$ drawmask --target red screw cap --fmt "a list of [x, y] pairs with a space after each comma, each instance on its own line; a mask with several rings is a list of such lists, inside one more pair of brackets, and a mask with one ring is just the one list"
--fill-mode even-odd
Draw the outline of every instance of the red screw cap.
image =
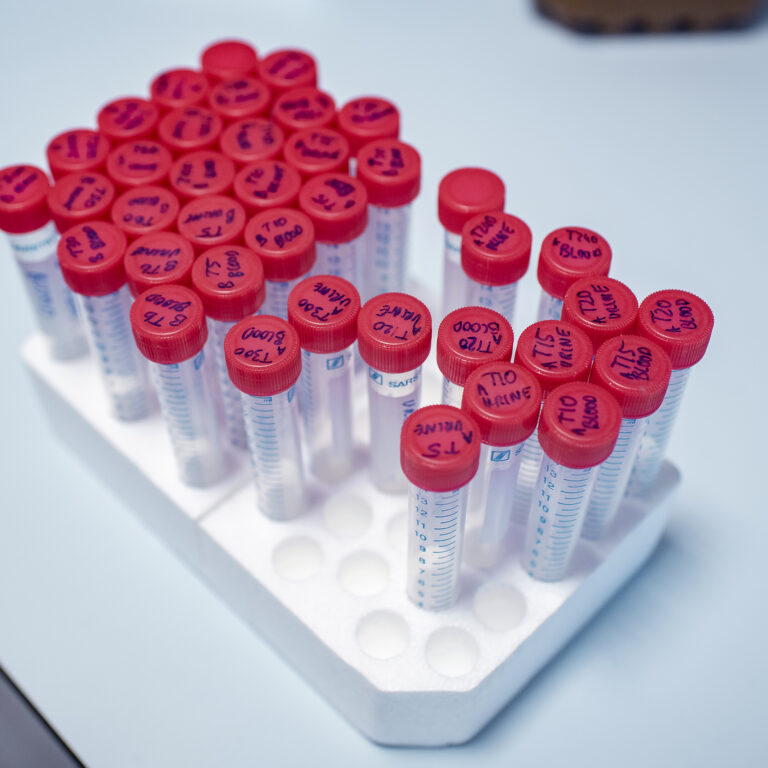
[[212, 147], [218, 140], [223, 128], [223, 122], [220, 116], [210, 109], [203, 106], [194, 106], [171, 111], [160, 120], [158, 127], [158, 135], [160, 140], [176, 155], [198, 151]]
[[214, 194], [226, 194], [232, 186], [235, 174], [235, 168], [232, 160], [220, 153], [212, 150], [203, 150], [180, 156], [173, 164], [169, 176], [169, 180], [171, 187], [181, 199], [187, 200]]
[[590, 371], [593, 355], [593, 346], [587, 335], [580, 329], [564, 321], [545, 320], [537, 322], [527, 327], [520, 335], [515, 353], [514, 362], [524, 367], [533, 373], [541, 384], [544, 397], [556, 386], [569, 382], [586, 380]]
[[495, 286], [505, 285], [516, 282], [524, 276], [528, 268], [530, 258], [532, 239], [531, 231], [525, 222], [518, 218], [509, 214], [498, 211], [490, 213], [483, 213], [469, 219], [462, 230], [461, 256], [462, 267], [469, 278], [481, 284]]
[[154, 232], [138, 238], [129, 245], [125, 253], [125, 272], [131, 292], [134, 297], [151, 288], [168, 284], [179, 284], [191, 286], [191, 273], [194, 260], [194, 251], [191, 243], [179, 234], [172, 232]]
[[178, 215], [177, 226], [178, 232], [192, 243], [197, 253], [215, 246], [241, 242], [246, 216], [243, 207], [234, 199], [219, 194], [193, 200], [184, 205]]
[[258, 256], [248, 248], [231, 245], [227, 246], [217, 246], [206, 251], [196, 260], [192, 272], [193, 286], [202, 300], [207, 316], [219, 321], [235, 322], [256, 313], [263, 303], [265, 295], [264, 271]]
[[154, 287], [140, 294], [130, 308], [130, 319], [135, 340], [140, 351], [147, 359], [160, 364], [178, 364], [196, 355], [202, 350], [208, 335], [202, 301], [192, 289], [180, 285], [164, 285]]
[[299, 194], [299, 207], [313, 220], [317, 242], [338, 243], [348, 242], [362, 235], [368, 223], [367, 204], [367, 194], [364, 186], [359, 180], [342, 173], [328, 173], [312, 177], [303, 185]]
[[431, 316], [428, 309], [421, 301], [410, 295], [402, 293], [385, 293], [370, 299], [361, 308], [358, 319], [358, 349], [363, 360], [372, 368], [387, 373], [402, 373], [414, 370], [424, 363], [430, 352], [432, 333]]
[[107, 177], [99, 173], [89, 173], [82, 174], [74, 173], [63, 177], [54, 184], [48, 195], [48, 207], [60, 233], [78, 223], [91, 220], [106, 220], [115, 194], [114, 185]]
[[256, 49], [245, 41], [232, 39], [219, 41], [210, 45], [203, 50], [200, 61], [203, 72], [214, 80], [222, 80], [250, 74], [258, 66], [258, 59]]
[[449, 405], [430, 405], [417, 410], [406, 419], [402, 427], [400, 457], [402, 470], [412, 484], [427, 491], [446, 492], [458, 489], [470, 482], [476, 474], [479, 463], [480, 445], [480, 432], [472, 417], [465, 412]]
[[538, 281], [543, 289], [553, 297], [562, 300], [569, 287], [577, 280], [583, 277], [595, 277], [608, 275], [612, 256], [611, 248], [603, 237], [597, 233], [583, 227], [565, 227], [553, 231], [545, 237], [540, 250], [537, 272]]
[[57, 247], [57, 254], [63, 277], [70, 289], [79, 294], [87, 296], [103, 296], [116, 292], [125, 284], [126, 280], [123, 258], [127, 243], [125, 234], [113, 225], [102, 221], [90, 221], [77, 224], [63, 233]]
[[272, 119], [282, 127], [287, 134], [306, 128], [330, 126], [334, 121], [336, 114], [335, 102], [330, 95], [313, 87], [299, 87], [285, 92], [277, 97], [272, 107]]
[[367, 189], [369, 204], [387, 208], [408, 205], [414, 200], [420, 191], [421, 171], [421, 159], [419, 153], [411, 146], [396, 139], [379, 139], [364, 145], [359, 151], [357, 157], [357, 176]]
[[157, 141], [147, 140], [137, 140], [123, 143], [110, 152], [106, 160], [106, 172], [118, 189], [123, 191], [140, 186], [162, 184], [167, 180], [173, 160], [170, 151]]
[[317, 174], [329, 172], [348, 172], [349, 145], [345, 137], [335, 130], [328, 128], [309, 128], [298, 131], [290, 136], [284, 145], [283, 152], [285, 160], [298, 170], [304, 179]]
[[271, 53], [260, 62], [258, 68], [259, 78], [267, 84], [274, 93], [280, 94], [292, 89], [305, 86], [316, 87], [317, 83], [317, 67], [315, 59], [308, 53], [295, 49], [281, 49]]
[[585, 331], [596, 349], [606, 340], [615, 336], [632, 332], [637, 319], [638, 303], [634, 293], [625, 285], [617, 280], [607, 277], [587, 277], [578, 280], [568, 288], [563, 302], [562, 319], [575, 325]]
[[111, 215], [112, 220], [128, 237], [133, 238], [153, 232], [168, 230], [174, 226], [178, 215], [180, 206], [176, 195], [165, 187], [147, 185], [135, 188], [124, 193], [117, 198], [112, 206]]
[[646, 297], [640, 305], [638, 314], [637, 333], [657, 342], [669, 355], [674, 370], [690, 367], [699, 362], [705, 353], [711, 336], [714, 322], [713, 314], [707, 303], [694, 294], [684, 291], [670, 289], [655, 292]]
[[71, 129], [56, 136], [50, 141], [46, 149], [47, 160], [52, 176], [56, 180], [69, 173], [77, 172], [100, 171], [103, 167], [111, 146], [109, 140], [94, 130], [88, 129]]
[[339, 110], [338, 117], [339, 128], [348, 140], [351, 148], [352, 155], [356, 156], [361, 148], [371, 141], [382, 139], [397, 139], [399, 135], [400, 123], [400, 116], [397, 107], [388, 100], [373, 96], [364, 96], [350, 100]]
[[485, 363], [493, 361], [510, 361], [514, 340], [513, 331], [508, 321], [499, 313], [491, 309], [477, 306], [461, 307], [449, 313], [440, 324], [437, 336], [437, 361], [439, 369], [448, 380], [458, 385], [464, 385], [470, 373]]
[[613, 337], [602, 344], [596, 353], [590, 380], [613, 394], [620, 406], [623, 418], [634, 419], [647, 417], [661, 406], [670, 379], [671, 365], [669, 357], [661, 346], [650, 340], [637, 335], [622, 335]]
[[441, 223], [449, 232], [460, 234], [465, 223], [471, 218], [481, 213], [503, 210], [505, 201], [505, 187], [503, 181], [494, 173], [485, 168], [459, 168], [445, 175], [439, 184], [438, 199], [438, 215]]
[[51, 187], [48, 177], [41, 169], [30, 165], [16, 165], [0, 169], [0, 229], [8, 233], [18, 234], [35, 231], [45, 225], [51, 218], [47, 200]]
[[612, 394], [595, 384], [580, 381], [563, 384], [555, 388], [545, 400], [539, 423], [538, 437], [543, 451], [555, 462], [571, 468], [587, 468], [601, 464], [613, 451], [621, 424], [621, 409]]
[[237, 172], [234, 182], [235, 195], [251, 214], [277, 207], [291, 207], [295, 206], [301, 186], [301, 176], [296, 169], [284, 162], [277, 160], [264, 160], [248, 164]]
[[272, 95], [268, 87], [262, 82], [252, 77], [243, 76], [222, 81], [213, 87], [208, 98], [209, 107], [227, 123], [245, 118], [264, 115], [270, 106]]
[[285, 208], [273, 208], [264, 211], [250, 219], [245, 228], [244, 241], [261, 259], [266, 279], [271, 281], [282, 282], [294, 280], [309, 272], [315, 263], [316, 255], [314, 226], [309, 218], [303, 213], [295, 209]]
[[262, 118], [252, 118], [236, 121], [224, 129], [219, 142], [221, 151], [239, 166], [273, 158], [281, 153], [284, 142], [284, 133], [280, 127], [270, 120]]
[[296, 285], [290, 292], [287, 302], [288, 319], [298, 333], [301, 347], [313, 353], [328, 354], [338, 352], [350, 346], [357, 339], [357, 320], [361, 305], [358, 292], [350, 282], [338, 276], [318, 275], [307, 278]]
[[170, 69], [161, 73], [154, 78], [150, 86], [150, 98], [162, 111], [168, 111], [196, 106], [204, 99], [209, 89], [209, 84], [207, 78], [202, 72], [186, 68]]
[[533, 433], [538, 421], [542, 397], [541, 387], [533, 374], [521, 366], [505, 361], [497, 361], [484, 364], [470, 374], [465, 384], [461, 408], [471, 415], [479, 427], [482, 442], [494, 446], [508, 446], [515, 445], [525, 440]]
[[124, 97], [113, 100], [102, 107], [97, 116], [97, 123], [99, 132], [114, 142], [119, 142], [149, 137], [153, 134], [157, 126], [160, 115], [158, 107], [150, 101], [140, 97]]
[[246, 394], [263, 397], [273, 396], [285, 391], [295, 384], [301, 372], [301, 357], [299, 340], [296, 330], [288, 323], [280, 318], [269, 315], [259, 315], [243, 319], [230, 329], [225, 338], [224, 351], [229, 376], [235, 387]]

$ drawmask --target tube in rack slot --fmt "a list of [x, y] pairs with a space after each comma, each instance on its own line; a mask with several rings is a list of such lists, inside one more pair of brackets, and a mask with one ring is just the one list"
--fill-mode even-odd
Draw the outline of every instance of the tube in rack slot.
[[375, 96], [359, 96], [345, 103], [338, 112], [337, 120], [340, 130], [348, 140], [350, 148], [350, 174], [354, 176], [357, 172], [359, 151], [369, 142], [387, 139], [398, 139], [400, 131], [400, 116], [398, 108], [391, 102], [383, 98]]
[[55, 181], [70, 173], [102, 172], [112, 144], [106, 137], [91, 129], [70, 129], [54, 137], [47, 146], [46, 151], [47, 162], [52, 175]]
[[187, 239], [176, 233], [170, 232], [156, 232], [137, 238], [126, 248], [124, 262], [126, 276], [131, 293], [134, 298], [150, 288], [170, 284], [192, 285], [191, 274], [195, 256], [193, 247]]

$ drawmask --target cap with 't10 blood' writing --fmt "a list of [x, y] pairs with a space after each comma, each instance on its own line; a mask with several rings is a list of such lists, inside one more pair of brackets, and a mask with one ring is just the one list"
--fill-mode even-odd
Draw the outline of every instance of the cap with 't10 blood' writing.
[[356, 156], [361, 148], [370, 141], [389, 138], [397, 139], [399, 135], [400, 121], [399, 111], [393, 103], [385, 99], [373, 96], [363, 96], [351, 100], [342, 106], [338, 114], [338, 122], [340, 130], [346, 137], [349, 142], [352, 156]]
[[80, 222], [91, 220], [106, 220], [115, 194], [114, 184], [104, 174], [88, 172], [83, 174], [75, 173], [63, 177], [56, 182], [48, 194], [48, 205], [53, 219], [60, 232]]
[[307, 52], [296, 49], [281, 49], [271, 53], [259, 62], [258, 69], [259, 79], [266, 83], [274, 93], [280, 94], [292, 89], [305, 86], [316, 87], [317, 83], [317, 65], [315, 59]]
[[179, 203], [175, 194], [167, 188], [158, 186], [141, 186], [124, 193], [117, 198], [112, 206], [111, 215], [113, 223], [125, 232], [128, 237], [137, 237], [151, 232], [164, 231], [174, 226], [179, 212]]
[[223, 245], [241, 241], [246, 219], [245, 211], [238, 201], [224, 195], [213, 195], [193, 200], [184, 205], [178, 215], [177, 224], [178, 231], [191, 242], [197, 253], [217, 245]]
[[126, 250], [124, 259], [126, 275], [131, 292], [134, 297], [151, 288], [172, 283], [191, 286], [191, 274], [194, 258], [194, 251], [190, 242], [179, 234], [172, 232], [154, 232], [140, 237], [133, 241]]
[[223, 154], [213, 150], [203, 150], [182, 155], [174, 162], [171, 168], [169, 176], [169, 182], [174, 192], [183, 200], [188, 200], [208, 195], [221, 194], [227, 193], [231, 187], [235, 174], [234, 162]]
[[160, 109], [167, 112], [175, 109], [191, 107], [200, 103], [205, 97], [209, 89], [208, 80], [202, 72], [185, 68], [179, 68], [162, 72], [153, 79], [150, 86], [150, 98]]
[[275, 282], [285, 282], [294, 280], [306, 274], [314, 265], [316, 258], [314, 227], [310, 219], [303, 212], [290, 208], [276, 208], [266, 210], [250, 219], [245, 229], [244, 238], [245, 244], [258, 255], [263, 265], [266, 279]]
[[461, 234], [463, 227], [468, 220], [480, 213], [503, 210], [505, 201], [505, 187], [503, 181], [491, 171], [481, 168], [466, 167], [454, 170], [442, 178], [438, 192], [438, 217], [444, 228], [453, 234]]
[[462, 487], [471, 481], [477, 472], [480, 450], [480, 432], [473, 418], [465, 412], [449, 405], [430, 405], [417, 410], [406, 419], [402, 427], [400, 457], [402, 470], [409, 481], [418, 488], [433, 492], [450, 492]]
[[292, 89], [278, 96], [273, 104], [271, 112], [272, 119], [281, 126], [287, 134], [306, 128], [330, 126], [334, 121], [336, 113], [336, 108], [334, 100], [329, 94], [314, 87], [305, 86]]
[[222, 133], [219, 141], [219, 145], [222, 152], [240, 167], [250, 163], [270, 159], [278, 156], [282, 150], [285, 136], [283, 130], [272, 121], [264, 118], [250, 118], [237, 121], [226, 127]]
[[468, 277], [478, 283], [494, 286], [506, 285], [517, 282], [525, 275], [529, 265], [532, 241], [531, 231], [525, 222], [515, 216], [499, 211], [476, 215], [466, 222], [462, 231], [461, 256], [462, 268]]
[[252, 215], [267, 209], [277, 207], [295, 207], [301, 186], [301, 176], [297, 170], [285, 162], [277, 160], [263, 160], [248, 164], [239, 170], [234, 180], [234, 192], [238, 199]]
[[48, 165], [55, 181], [69, 173], [78, 172], [101, 171], [111, 147], [110, 141], [106, 137], [91, 129], [71, 129], [56, 136], [50, 141], [46, 149], [46, 154]]
[[345, 174], [328, 173], [312, 177], [304, 184], [299, 194], [299, 207], [314, 223], [316, 241], [324, 243], [342, 243], [351, 241], [364, 233], [368, 220], [366, 189], [360, 181]]
[[416, 149], [409, 145], [396, 139], [384, 139], [373, 141], [363, 146], [357, 155], [357, 176], [366, 188], [369, 204], [384, 208], [393, 208], [408, 205], [416, 198], [420, 190], [421, 172], [421, 158]]
[[115, 142], [119, 142], [150, 137], [154, 132], [159, 121], [160, 113], [156, 104], [140, 97], [123, 97], [114, 100], [103, 106], [97, 116], [97, 124], [100, 133]]
[[48, 197], [51, 187], [48, 177], [41, 169], [30, 165], [16, 165], [0, 169], [0, 229], [8, 233], [18, 234], [35, 231], [46, 225], [51, 218], [48, 206]]

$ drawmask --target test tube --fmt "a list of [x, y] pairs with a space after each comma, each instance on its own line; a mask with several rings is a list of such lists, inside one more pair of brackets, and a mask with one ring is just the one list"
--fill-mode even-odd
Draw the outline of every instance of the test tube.
[[407, 595], [417, 607], [432, 611], [447, 609], [455, 603], [459, 595], [462, 548], [467, 502], [467, 487], [477, 472], [480, 453], [480, 433], [474, 420], [465, 412], [448, 405], [432, 405], [421, 408], [409, 416], [402, 427], [400, 458], [402, 469], [409, 482], [409, 531], [407, 561]]
[[461, 248], [461, 265], [466, 278], [467, 291], [465, 300], [467, 304], [487, 307], [500, 313], [513, 326], [518, 283], [527, 271], [530, 259], [532, 236], [528, 225], [519, 218], [500, 211], [478, 214], [467, 221], [462, 231]]
[[90, 129], [70, 129], [54, 137], [47, 146], [46, 151], [47, 162], [54, 180], [58, 179], [70, 173], [83, 173], [102, 170], [111, 147], [110, 141], [98, 132]]
[[594, 486], [588, 505], [582, 536], [594, 540], [602, 539], [610, 528], [625, 492], [635, 458], [646, 430], [648, 419], [661, 405], [670, 380], [671, 362], [665, 351], [653, 341], [636, 335], [622, 335], [608, 339], [597, 349], [590, 380], [613, 394], [621, 409], [622, 418], [619, 434], [614, 450], [598, 469]]
[[600, 277], [608, 274], [612, 255], [611, 248], [605, 239], [597, 233], [583, 227], [564, 227], [555, 230], [547, 235], [542, 242], [537, 269], [537, 277], [542, 290], [537, 316], [538, 320], [561, 320], [563, 301], [567, 290], [573, 282], [583, 277]]
[[643, 496], [649, 494], [657, 478], [692, 367], [701, 360], [705, 353], [710, 339], [714, 323], [714, 317], [708, 304], [693, 293], [677, 290], [662, 290], [651, 294], [640, 303], [636, 333], [654, 341], [666, 351], [671, 361], [672, 371], [668, 388], [661, 406], [650, 418], [641, 446], [634, 464], [627, 490], [629, 496]]
[[368, 195], [368, 220], [367, 245], [368, 253], [363, 278], [362, 290], [365, 296], [369, 297], [388, 292], [399, 292], [404, 291], [407, 271], [409, 233], [412, 203], [420, 192], [421, 172], [421, 157], [414, 147], [394, 139], [378, 139], [365, 145], [358, 151], [357, 176], [365, 187]]
[[301, 371], [301, 356], [297, 333], [286, 321], [270, 315], [259, 315], [239, 321], [228, 333], [225, 340], [225, 355], [230, 378], [242, 395], [243, 411], [252, 465], [257, 488], [257, 504], [261, 512], [273, 520], [290, 520], [299, 515], [306, 506], [303, 468], [298, 428], [298, 415], [295, 385]]
[[209, 90], [209, 81], [203, 72], [186, 68], [177, 68], [162, 72], [153, 79], [150, 85], [150, 97], [163, 113], [176, 109], [196, 106], [202, 102]]
[[255, 48], [247, 42], [236, 39], [224, 39], [211, 44], [202, 51], [200, 61], [202, 70], [212, 82], [250, 74], [255, 70], [258, 64], [258, 57]]
[[287, 163], [298, 170], [303, 180], [321, 173], [338, 172], [347, 173], [349, 165], [349, 144], [346, 138], [337, 131], [326, 127], [303, 129], [292, 134], [286, 141], [283, 148], [283, 155]]
[[175, 227], [180, 207], [178, 199], [172, 191], [165, 187], [148, 185], [128, 190], [115, 199], [111, 209], [111, 221], [132, 240], [146, 234], [168, 230]]
[[171, 167], [169, 178], [170, 187], [178, 196], [181, 201], [189, 200], [209, 195], [229, 193], [235, 176], [235, 168], [232, 160], [221, 153], [213, 150], [203, 150], [183, 155], [176, 159]]
[[289, 294], [298, 283], [307, 276], [315, 263], [316, 255], [314, 227], [310, 219], [302, 212], [292, 208], [275, 208], [261, 212], [249, 220], [245, 230], [244, 241], [259, 257], [264, 269], [266, 294], [263, 309], [264, 313], [287, 319], [287, 302]]
[[287, 136], [296, 131], [306, 128], [330, 127], [336, 119], [336, 107], [333, 98], [327, 93], [311, 86], [303, 86], [294, 88], [276, 96], [271, 111], [271, 117], [285, 132]]
[[491, 309], [474, 306], [454, 310], [441, 321], [437, 336], [437, 365], [443, 375], [442, 403], [456, 407], [461, 407], [464, 385], [470, 373], [485, 363], [510, 360], [514, 342], [514, 335], [511, 326], [501, 314]]
[[179, 284], [191, 287], [192, 283], [191, 276], [195, 254], [191, 243], [185, 238], [175, 232], [156, 232], [137, 238], [126, 248], [124, 262], [126, 278], [133, 298], [151, 288], [169, 284]]
[[[560, 384], [587, 380], [591, 367], [594, 352], [592, 343], [582, 330], [564, 321], [544, 320], [531, 325], [519, 335], [514, 361], [534, 374], [542, 387], [542, 402], [546, 401], [549, 392]], [[542, 451], [538, 438], [538, 434], [536, 430], [524, 444], [513, 506], [513, 518], [516, 522], [525, 523], [527, 519], [534, 487], [538, 475], [542, 457]]]
[[301, 184], [301, 176], [297, 170], [283, 161], [271, 159], [250, 163], [239, 170], [234, 180], [234, 191], [236, 196], [251, 216], [275, 207], [296, 207]]
[[251, 118], [237, 121], [229, 125], [223, 130], [219, 142], [219, 146], [222, 152], [233, 161], [240, 168], [250, 163], [275, 158], [281, 153], [284, 141], [284, 133], [281, 128], [272, 121], [264, 118]]
[[281, 94], [298, 87], [306, 86], [313, 87], [317, 86], [317, 65], [315, 59], [307, 52], [297, 49], [281, 49], [272, 52], [261, 60], [258, 65], [258, 75], [261, 80], [266, 83], [274, 94]]
[[189, 153], [212, 148], [216, 144], [223, 129], [223, 122], [220, 116], [208, 107], [198, 105], [173, 110], [162, 117], [158, 124], [157, 133], [159, 139], [176, 157]]
[[113, 415], [121, 421], [134, 421], [145, 418], [155, 409], [155, 399], [146, 366], [133, 340], [129, 318], [131, 296], [127, 285], [123, 259], [127, 241], [125, 234], [113, 225], [102, 221], [93, 221], [75, 225], [63, 233], [57, 248], [58, 258], [64, 278], [71, 290], [75, 292], [87, 327], [95, 359], [102, 378]]
[[400, 130], [400, 117], [398, 109], [392, 102], [378, 96], [361, 96], [353, 99], [344, 104], [339, 111], [337, 117], [339, 129], [348, 140], [350, 148], [350, 174], [354, 176], [357, 172], [358, 155], [363, 146], [370, 142], [385, 139], [398, 139]]
[[466, 304], [467, 287], [465, 274], [461, 265], [461, 240], [463, 227], [468, 220], [481, 213], [503, 210], [505, 201], [505, 189], [503, 181], [495, 174], [485, 168], [459, 168], [445, 175], [440, 183], [438, 193], [438, 217], [445, 230], [444, 239], [444, 257], [442, 307], [442, 317]]
[[370, 440], [371, 477], [374, 485], [385, 493], [404, 493], [408, 487], [398, 460], [401, 428], [407, 417], [419, 408], [421, 393], [421, 367], [429, 355], [432, 332], [431, 316], [426, 306], [415, 297], [402, 293], [389, 293], [374, 297], [363, 305], [358, 316], [358, 349], [363, 360], [368, 366], [368, 389]]
[[59, 235], [52, 221], [47, 202], [50, 185], [48, 178], [41, 169], [30, 165], [16, 165], [0, 169], [0, 230], [4, 231], [21, 273], [38, 326], [49, 342], [51, 354], [58, 359], [65, 360], [84, 354], [87, 350], [87, 344], [72, 294], [62, 278], [56, 252]]
[[182, 207], [177, 216], [177, 229], [193, 246], [197, 254], [218, 245], [241, 244], [246, 220], [246, 215], [242, 205], [231, 197], [220, 195], [210, 195], [191, 200]]
[[239, 76], [221, 81], [213, 86], [208, 96], [208, 103], [210, 107], [222, 120], [225, 125], [241, 119], [261, 116], [265, 116], [272, 100], [272, 95], [269, 89], [265, 84], [254, 77], [244, 76]]
[[170, 151], [159, 142], [150, 140], [135, 140], [120, 144], [109, 153], [106, 159], [106, 172], [118, 191], [123, 192], [136, 187], [151, 185], [166, 185], [173, 161]]
[[206, 251], [195, 261], [192, 271], [193, 287], [202, 300], [206, 315], [208, 330], [208, 353], [215, 363], [223, 401], [226, 431], [230, 444], [237, 449], [246, 450], [247, 445], [240, 392], [234, 386], [229, 378], [224, 353], [224, 342], [227, 333], [237, 322], [258, 312], [264, 300], [264, 273], [259, 259], [252, 251], [241, 246], [217, 246]]
[[139, 350], [150, 362], [150, 372], [171, 442], [179, 476], [186, 484], [197, 487], [206, 487], [221, 481], [232, 470], [232, 456], [224, 443], [221, 425], [224, 419], [221, 403], [218, 397], [213, 366], [206, 360], [204, 352], [207, 330], [202, 302], [192, 289], [177, 285], [164, 285], [151, 288], [138, 296], [130, 308], [130, 318], [134, 337]]
[[114, 184], [104, 175], [96, 171], [86, 173], [73, 173], [58, 179], [48, 193], [48, 207], [57, 229], [61, 232], [79, 223], [92, 220], [108, 220], [110, 209], [115, 196]]
[[115, 143], [132, 140], [148, 138], [154, 134], [160, 117], [160, 112], [157, 105], [143, 98], [134, 96], [127, 96], [110, 101], [101, 108], [97, 115], [97, 123], [99, 132], [109, 140]]
[[621, 411], [613, 395], [595, 384], [584, 382], [572, 382], [555, 388], [545, 400], [539, 423], [539, 434], [543, 455], [527, 525], [522, 562], [523, 567], [532, 578], [542, 581], [558, 581], [566, 575], [583, 526], [588, 503], [599, 465], [609, 457], [614, 448], [621, 425]]
[[314, 226], [317, 247], [316, 274], [327, 274], [340, 276], [357, 286], [361, 284], [360, 278], [366, 257], [367, 195], [365, 188], [360, 181], [342, 173], [315, 175], [303, 185], [299, 194], [299, 208], [311, 219]]

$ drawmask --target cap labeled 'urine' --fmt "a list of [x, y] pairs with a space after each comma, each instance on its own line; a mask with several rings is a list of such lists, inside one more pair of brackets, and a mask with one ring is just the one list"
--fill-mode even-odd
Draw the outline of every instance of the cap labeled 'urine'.
[[272, 52], [259, 62], [258, 68], [259, 78], [266, 83], [275, 94], [280, 94], [292, 89], [305, 86], [316, 87], [317, 83], [317, 65], [313, 56], [304, 51], [296, 49], [281, 49]]
[[325, 127], [332, 125], [336, 115], [336, 108], [334, 100], [329, 94], [314, 87], [305, 86], [294, 88], [279, 95], [274, 101], [271, 112], [272, 119], [280, 125], [287, 134], [306, 128]]
[[360, 180], [343, 173], [327, 173], [312, 177], [303, 185], [299, 194], [299, 207], [314, 222], [316, 241], [326, 243], [342, 243], [351, 241], [363, 234], [368, 223], [367, 192]]
[[165, 111], [194, 106], [202, 102], [209, 90], [209, 81], [202, 72], [186, 68], [177, 68], [162, 72], [153, 79], [150, 85], [150, 97], [152, 101]]
[[174, 192], [183, 200], [188, 200], [209, 195], [215, 195], [226, 194], [231, 188], [235, 174], [234, 162], [223, 154], [213, 150], [202, 150], [182, 155], [174, 161], [169, 174], [169, 183]]
[[303, 129], [292, 134], [285, 143], [283, 150], [283, 154], [287, 162], [299, 171], [303, 179], [322, 173], [335, 172], [347, 172], [350, 150], [348, 140], [340, 133], [329, 127]]
[[48, 205], [48, 198], [51, 187], [48, 177], [43, 170], [31, 165], [15, 165], [0, 169], [0, 229], [8, 233], [17, 234], [35, 231], [47, 224], [51, 217]]
[[173, 162], [173, 158], [169, 150], [159, 142], [145, 139], [141, 139], [122, 143], [113, 149], [106, 158], [106, 173], [119, 189], [125, 190], [139, 186], [162, 184], [166, 182]]
[[346, 137], [349, 142], [352, 156], [356, 156], [361, 148], [370, 141], [389, 138], [398, 139], [400, 127], [400, 116], [397, 107], [391, 102], [383, 98], [375, 96], [360, 96], [349, 101], [340, 108], [338, 115], [338, 122], [340, 130]]
[[393, 208], [408, 205], [416, 198], [420, 190], [421, 174], [421, 159], [417, 150], [410, 145], [396, 139], [384, 138], [367, 143], [359, 151], [357, 157], [357, 176], [366, 188], [369, 204], [385, 208]]
[[220, 80], [247, 75], [253, 72], [258, 64], [258, 57], [255, 48], [245, 41], [233, 39], [227, 39], [213, 43], [205, 48], [201, 54], [200, 62], [203, 72], [214, 80]]
[[451, 233], [460, 234], [467, 221], [480, 213], [503, 210], [505, 201], [505, 187], [501, 178], [491, 171], [481, 168], [468, 167], [456, 169], [444, 176], [440, 183], [438, 193], [438, 214], [441, 224]]
[[143, 98], [130, 96], [116, 99], [105, 104], [97, 114], [97, 123], [99, 132], [115, 143], [134, 139], [147, 138], [154, 134], [160, 117], [160, 113], [157, 105]]
[[285, 135], [282, 129], [271, 120], [264, 118], [249, 118], [234, 122], [225, 128], [220, 137], [219, 144], [221, 151], [240, 167], [252, 163], [277, 157], [282, 150]]
[[77, 224], [63, 232], [57, 247], [57, 254], [63, 277], [70, 289], [79, 294], [87, 296], [103, 296], [116, 292], [126, 283], [124, 256], [127, 241], [124, 233], [114, 225], [103, 221], [90, 221]]
[[461, 256], [462, 268], [469, 278], [481, 284], [495, 286], [513, 283], [521, 279], [527, 271], [530, 259], [532, 239], [531, 231], [525, 222], [518, 218], [502, 211], [494, 211], [478, 214], [466, 222], [462, 231]]
[[259, 213], [267, 209], [278, 207], [295, 207], [301, 187], [301, 176], [297, 170], [287, 163], [279, 160], [270, 159], [250, 163], [239, 170], [234, 180], [234, 191], [236, 196], [251, 214]]
[[242, 205], [235, 199], [222, 195], [212, 195], [192, 200], [185, 204], [179, 212], [177, 220], [177, 231], [191, 242], [197, 253], [214, 246], [240, 242], [246, 220], [246, 215]]
[[129, 237], [137, 237], [152, 232], [164, 231], [174, 226], [180, 209], [178, 198], [172, 191], [165, 187], [148, 185], [135, 188], [123, 193], [115, 200], [111, 210], [111, 220]]
[[136, 239], [126, 248], [124, 261], [126, 276], [131, 292], [134, 297], [151, 288], [169, 284], [179, 284], [191, 287], [191, 272], [195, 255], [192, 244], [184, 237], [174, 232], [161, 231], [144, 235]]
[[91, 129], [72, 129], [56, 135], [47, 145], [46, 154], [48, 165], [55, 180], [70, 173], [102, 170], [111, 147], [111, 142], [105, 136]]
[[48, 205], [52, 217], [59, 231], [61, 232], [78, 223], [91, 220], [107, 220], [115, 194], [114, 184], [104, 175], [96, 172], [74, 173], [63, 177], [56, 182], [48, 194]]

